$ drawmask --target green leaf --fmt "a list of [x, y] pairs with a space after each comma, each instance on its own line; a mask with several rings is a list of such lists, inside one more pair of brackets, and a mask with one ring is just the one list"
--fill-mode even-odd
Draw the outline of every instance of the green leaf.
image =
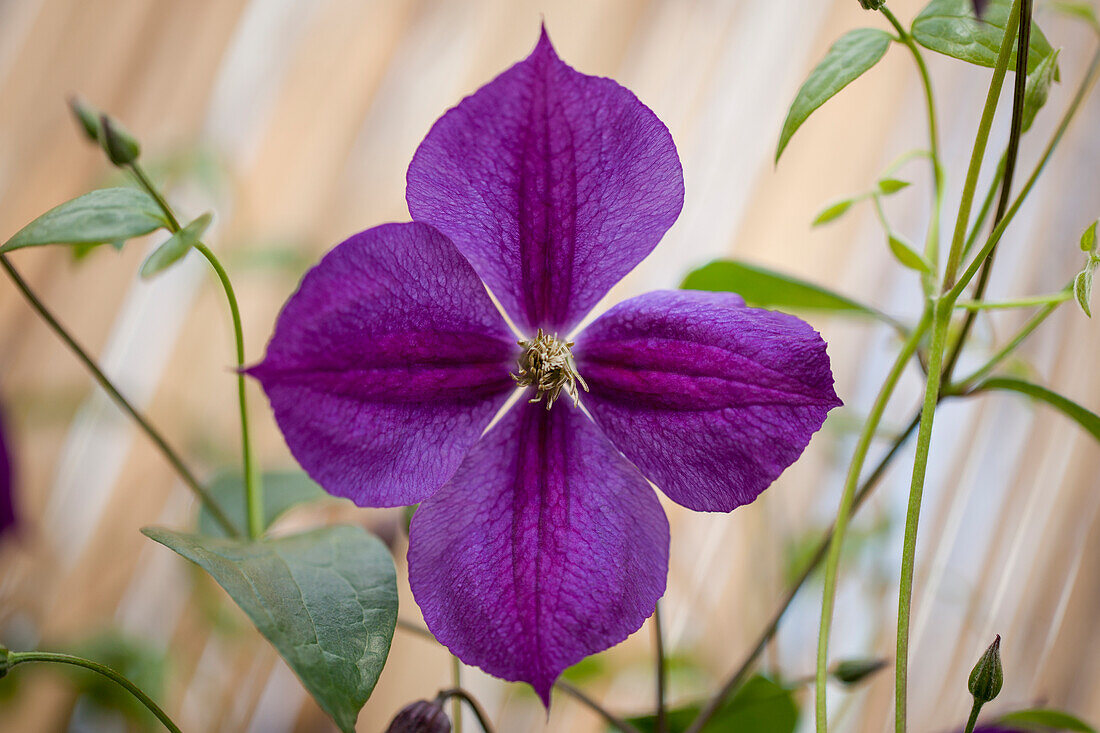
[[201, 238], [212, 221], [212, 214], [208, 212], [202, 215], [175, 233], [148, 256], [140, 270], [141, 278], [149, 278], [168, 268], [185, 256]]
[[819, 286], [784, 274], [738, 261], [728, 260], [716, 260], [689, 273], [681, 285], [682, 289], [738, 293], [750, 306], [787, 308], [797, 310], [822, 310], [876, 317], [890, 322], [889, 318], [877, 310]]
[[[981, 20], [975, 17], [970, 0], [932, 0], [912, 23], [912, 34], [917, 42], [929, 49], [970, 63], [989, 68], [995, 67], [1011, 6], [1011, 0], [990, 0]], [[1028, 74], [1032, 73], [1054, 51], [1037, 25], [1033, 23], [1028, 58]], [[1014, 44], [1008, 68], [1015, 68], [1016, 49]]]
[[856, 199], [844, 199], [830, 205], [818, 214], [811, 225], [815, 227], [834, 221], [844, 215], [856, 201]]
[[1091, 314], [1090, 305], [1093, 280], [1093, 270], [1092, 265], [1088, 266], [1077, 275], [1074, 282], [1074, 294], [1079, 305], [1086, 315], [1091, 319]]
[[775, 158], [777, 162], [795, 132], [815, 110], [850, 83], [872, 67], [884, 56], [893, 38], [890, 34], [881, 30], [864, 28], [850, 31], [840, 38], [830, 49], [799, 90], [784, 123]]
[[893, 234], [888, 234], [888, 243], [891, 251], [895, 257], [904, 267], [924, 273], [932, 273], [932, 268], [929, 262], [919, 253], [897, 235]]
[[1010, 713], [1001, 717], [999, 722], [1015, 726], [1046, 728], [1063, 731], [1077, 731], [1083, 733], [1096, 733], [1096, 729], [1080, 719], [1073, 715], [1062, 711], [1050, 709], [1030, 709]]
[[1055, 0], [1049, 3], [1049, 7], [1058, 12], [1085, 22], [1096, 32], [1100, 34], [1100, 22], [1091, 3], [1082, 1], [1070, 0]]
[[911, 185], [910, 183], [902, 180], [891, 178], [885, 178], [878, 181], [878, 188], [882, 195], [890, 195], [902, 190]]
[[850, 686], [855, 685], [878, 672], [889, 664], [888, 660], [882, 659], [854, 659], [840, 661], [834, 667], [831, 672], [832, 677], [842, 684]]
[[1042, 63], [1027, 77], [1026, 84], [1022, 117], [1022, 129], [1025, 133], [1031, 128], [1038, 113], [1048, 100], [1051, 86], [1055, 80], [1055, 76], [1058, 68], [1058, 58], [1061, 51], [1056, 51], [1042, 61]]
[[1097, 247], [1097, 227], [1100, 221], [1094, 221], [1084, 232], [1080, 240], [1080, 247], [1083, 252], [1090, 253], [1094, 252]]
[[[263, 488], [264, 509], [263, 528], [267, 529], [283, 514], [296, 505], [325, 499], [329, 495], [302, 471], [264, 473], [260, 478]], [[216, 476], [209, 486], [209, 491], [243, 535], [247, 534], [247, 509], [244, 482], [238, 474], [228, 472]], [[204, 506], [200, 506], [197, 527], [200, 534], [212, 537], [226, 537], [224, 530]]]
[[0, 248], [0, 254], [25, 247], [52, 244], [95, 244], [125, 240], [151, 232], [167, 225], [156, 202], [144, 192], [134, 188], [109, 188], [91, 192], [53, 208], [20, 230]]
[[398, 606], [395, 569], [386, 545], [360, 527], [339, 525], [290, 536], [253, 542], [182, 534], [156, 527], [143, 528], [143, 533], [205, 569], [227, 592], [286, 661], [322, 709], [331, 716], [342, 731], [353, 731], [359, 712], [373, 690], [387, 658], [396, 623]]
[[1021, 393], [1042, 401], [1059, 410], [1067, 416], [1074, 420], [1100, 442], [1100, 416], [1061, 395], [1046, 388], [1021, 379], [1005, 377], [995, 377], [981, 383], [975, 390], [1009, 390]]
[[[712, 719], [702, 728], [702, 733], [726, 733], [734, 731], [750, 731], [754, 733], [793, 733], [797, 726], [799, 710], [792, 691], [761, 675], [755, 675], [745, 682], [718, 711]], [[669, 733], [683, 733], [690, 725], [701, 709], [700, 703], [669, 710], [666, 719]], [[653, 733], [655, 729], [655, 716], [648, 715], [629, 719], [642, 733]]]

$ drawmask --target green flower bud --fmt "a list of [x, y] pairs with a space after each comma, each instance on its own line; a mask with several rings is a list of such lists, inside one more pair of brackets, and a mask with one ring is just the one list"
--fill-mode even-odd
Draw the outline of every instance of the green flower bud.
[[140, 145], [118, 122], [113, 120], [106, 115], [100, 115], [100, 121], [102, 132], [102, 144], [111, 162], [118, 166], [124, 166], [136, 160], [140, 154]]
[[87, 104], [79, 97], [74, 95], [69, 98], [68, 102], [70, 109], [80, 125], [82, 130], [90, 141], [95, 142], [99, 141], [101, 133], [101, 127], [99, 119], [100, 113], [93, 107]]
[[880, 9], [886, 4], [886, 0], [858, 0], [864, 9], [876, 11]]
[[994, 641], [983, 654], [973, 669], [969, 678], [968, 688], [975, 700], [983, 704], [991, 701], [997, 697], [1003, 685], [1003, 673], [999, 650], [1001, 637], [997, 635]]
[[837, 681], [845, 685], [855, 685], [884, 668], [889, 663], [885, 659], [854, 659], [838, 662], [833, 669], [832, 675]]

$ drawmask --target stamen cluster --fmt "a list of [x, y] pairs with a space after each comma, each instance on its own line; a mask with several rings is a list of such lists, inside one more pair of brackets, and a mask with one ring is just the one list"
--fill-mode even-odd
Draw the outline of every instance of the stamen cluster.
[[534, 386], [537, 394], [529, 402], [538, 404], [547, 395], [546, 410], [550, 410], [563, 388], [571, 396], [575, 406], [579, 404], [578, 383], [587, 392], [588, 388], [578, 371], [571, 350], [575, 342], [566, 342], [539, 329], [534, 338], [517, 342], [525, 349], [518, 360], [518, 374], [511, 375], [520, 387]]

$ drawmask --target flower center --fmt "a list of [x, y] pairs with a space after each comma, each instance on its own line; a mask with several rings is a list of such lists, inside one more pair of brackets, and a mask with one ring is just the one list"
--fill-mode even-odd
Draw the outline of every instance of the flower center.
[[534, 386], [537, 394], [529, 402], [538, 403], [546, 396], [546, 409], [550, 410], [563, 388], [572, 397], [575, 406], [579, 404], [578, 384], [587, 392], [588, 387], [578, 372], [571, 350], [575, 342], [566, 342], [539, 329], [534, 338], [517, 342], [524, 350], [518, 360], [518, 373], [511, 375], [520, 387]]

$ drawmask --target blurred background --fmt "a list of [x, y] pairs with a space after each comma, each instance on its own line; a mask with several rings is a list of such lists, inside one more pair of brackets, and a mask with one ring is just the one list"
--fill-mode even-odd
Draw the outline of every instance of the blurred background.
[[[209, 241], [233, 277], [243, 309], [248, 360], [259, 360], [278, 310], [308, 266], [347, 235], [386, 221], [407, 221], [403, 175], [416, 146], [437, 116], [531, 50], [543, 19], [563, 59], [584, 72], [615, 77], [668, 123], [683, 159], [688, 194], [683, 214], [657, 250], [607, 300], [675, 285], [690, 269], [718, 256], [733, 256], [800, 275], [912, 320], [920, 311], [918, 279], [896, 265], [866, 203], [832, 225], [812, 230], [813, 216], [832, 200], [866, 190], [895, 156], [927, 144], [921, 93], [911, 59], [901, 47], [810, 119], [775, 168], [774, 147], [788, 105], [808, 72], [841, 33], [859, 25], [887, 26], [853, 0], [462, 0], [0, 0], [0, 241], [51, 206], [114, 180], [112, 170], [78, 132], [64, 101], [73, 91], [120, 118], [144, 143], [145, 161], [185, 217], [216, 211]], [[137, 531], [146, 524], [193, 527], [197, 508], [191, 495], [143, 435], [133, 429], [6, 280], [0, 283], [0, 394], [16, 465], [20, 531], [0, 541], [0, 641], [15, 649], [85, 650], [144, 681], [185, 731], [335, 731], [281, 661], [211, 580]], [[945, 404], [937, 421], [919, 542], [910, 667], [911, 730], [959, 729], [970, 707], [965, 676], [995, 633], [1002, 634], [1006, 687], [988, 712], [1044, 703], [1100, 721], [1100, 449], [1079, 427], [1059, 414], [1007, 393]], [[716, 688], [749, 650], [835, 510], [858, 428], [899, 344], [884, 325], [809, 316], [828, 341], [844, 410], [834, 412], [802, 459], [754, 504], [729, 515], [692, 514], [669, 503], [673, 554], [664, 611], [673, 703], [695, 700]], [[66, 247], [25, 250], [10, 257], [44, 301], [205, 477], [235, 466], [238, 444], [231, 330], [221, 291], [198, 256], [149, 283], [135, 275], [155, 235], [118, 251], [102, 246], [78, 261]], [[1082, 267], [1076, 238], [1100, 212], [1100, 97], [1091, 97], [1002, 247], [989, 298], [1054, 292]], [[910, 444], [854, 523], [835, 616], [832, 658], [892, 657], [900, 541], [912, 454]], [[14, 731], [121, 730], [149, 723], [115, 694], [58, 670], [21, 668], [0, 683], [0, 729]], [[1095, 325], [1068, 303], [1022, 348], [1016, 368], [1096, 411], [1100, 406], [1100, 339]], [[379, 732], [399, 708], [451, 684], [450, 658], [442, 646], [398, 629], [385, 673], [358, 720], [360, 731]], [[949, 186], [945, 229], [950, 229], [990, 72], [927, 53], [940, 105]], [[644, 712], [653, 700], [652, 631], [649, 624], [626, 642], [571, 671], [569, 679], [621, 715]], [[531, 691], [464, 668], [462, 676], [503, 731], [598, 731], [603, 725], [588, 709], [558, 694], [548, 719]], [[763, 670], [794, 683], [805, 729], [813, 695], [796, 681], [812, 673], [822, 587], [816, 575], [799, 596], [763, 658]], [[1026, 176], [1081, 77], [1096, 40], [1085, 27], [1043, 10], [1036, 18], [1061, 55], [1062, 79], [1024, 144], [1020, 168]], [[402, 619], [421, 623], [407, 584], [403, 522], [400, 510], [363, 510], [335, 501], [291, 512], [278, 531], [338, 520], [362, 523], [391, 542], [398, 564]], [[893, 724], [890, 669], [854, 689], [830, 689], [834, 730], [878, 732]], [[895, 227], [920, 242], [928, 214], [928, 167], [918, 159], [896, 175], [915, 184], [887, 202]], [[294, 469], [262, 393], [250, 384], [251, 415], [265, 469]], [[921, 382], [915, 368], [903, 380], [869, 460], [876, 461], [919, 401]], [[1013, 310], [978, 319], [973, 360], [1016, 329], [1027, 314]], [[906, 24], [921, 9], [921, 0], [893, 0], [890, 7]], [[992, 151], [1007, 138], [1007, 115], [999, 116]]]

